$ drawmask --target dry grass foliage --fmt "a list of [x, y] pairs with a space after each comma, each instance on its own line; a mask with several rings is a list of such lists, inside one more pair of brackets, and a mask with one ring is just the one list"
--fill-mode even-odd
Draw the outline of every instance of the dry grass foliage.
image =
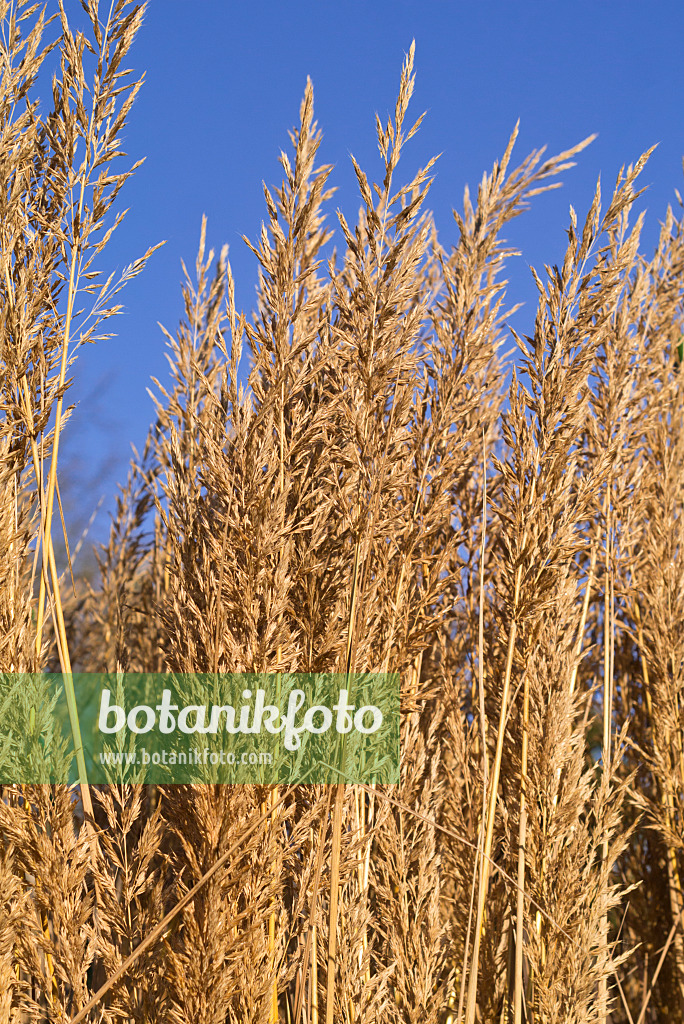
[[[652, 259], [639, 251], [641, 219], [629, 220], [646, 155], [621, 173], [606, 202], [598, 189], [584, 222], [572, 210], [565, 258], [536, 277], [540, 300], [531, 334], [520, 338], [510, 387], [500, 351], [507, 326], [505, 226], [564, 171], [589, 140], [549, 160], [536, 150], [516, 168], [511, 162], [515, 139], [455, 216], [455, 243], [444, 249], [426, 204], [435, 162], [404, 176], [405, 150], [421, 122], [409, 119], [414, 53], [405, 58], [394, 116], [376, 126], [382, 169], [377, 184], [354, 162], [362, 202], [355, 225], [338, 212], [340, 248], [330, 253], [331, 167], [317, 163], [320, 140], [308, 82], [278, 189], [265, 189], [267, 221], [251, 248], [259, 263], [258, 306], [250, 319], [236, 309], [228, 254], [207, 251], [204, 221], [194, 276], [185, 272], [185, 316], [175, 335], [167, 334], [170, 382], [154, 382], [155, 423], [120, 495], [109, 542], [99, 552], [101, 584], [91, 591], [54, 557], [61, 512], [57, 455], [78, 347], [102, 337], [119, 287], [142, 269], [149, 252], [115, 280], [99, 281], [98, 260], [118, 223], [117, 194], [135, 168], [121, 170], [120, 137], [139, 86], [123, 65], [145, 11], [128, 0], [83, 2], [85, 32], [72, 32], [61, 0], [52, 18], [28, 0], [0, 0], [0, 668], [5, 673], [43, 670], [228, 672], [399, 671], [402, 679], [402, 773], [399, 787], [145, 786], [138, 780], [92, 792], [82, 771], [80, 797], [63, 786], [5, 787], [0, 807], [0, 1021], [258, 1022], [627, 1024], [684, 1019], [684, 622], [682, 377], [684, 220], [669, 209]], [[53, 66], [52, 107], [37, 105], [35, 83]]]

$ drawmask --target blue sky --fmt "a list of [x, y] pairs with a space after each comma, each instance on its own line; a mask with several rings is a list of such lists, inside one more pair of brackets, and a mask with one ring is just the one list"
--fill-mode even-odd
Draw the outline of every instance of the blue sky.
[[[65, 437], [65, 454], [75, 508], [72, 523], [79, 525], [105, 496], [91, 537], [104, 538], [118, 480], [125, 478], [132, 442], [141, 447], [154, 412], [146, 390], [152, 377], [169, 378], [159, 320], [174, 334], [181, 311], [181, 259], [194, 266], [202, 214], [208, 216], [208, 242], [217, 250], [227, 241], [239, 305], [249, 313], [253, 305], [257, 263], [240, 236], [257, 237], [265, 213], [261, 182], [280, 184], [278, 152], [289, 145], [287, 132], [295, 123], [308, 74], [314, 84], [315, 116], [324, 134], [319, 161], [336, 165], [330, 182], [339, 188], [332, 204], [354, 219], [360, 200], [349, 156], [351, 152], [372, 179], [381, 177], [373, 118], [393, 111], [403, 55], [416, 39], [414, 117], [427, 110], [423, 127], [401, 156], [405, 181], [434, 154], [442, 152], [428, 204], [434, 211], [443, 245], [457, 239], [451, 209], [460, 208], [465, 183], [473, 188], [500, 155], [518, 118], [521, 124], [516, 163], [541, 145], [552, 155], [596, 131], [598, 138], [563, 177], [564, 189], [536, 198], [534, 207], [511, 225], [507, 237], [524, 254], [509, 267], [509, 300], [527, 303], [514, 321], [518, 331], [532, 329], [536, 294], [528, 267], [559, 261], [564, 248], [569, 203], [584, 217], [599, 173], [607, 194], [621, 165], [634, 162], [647, 147], [659, 143], [642, 177], [649, 189], [639, 208], [647, 207], [646, 250], [654, 245], [660, 220], [682, 182], [684, 74], [684, 5], [681, 0], [562, 2], [427, 0], [194, 0], [150, 0], [146, 19], [130, 55], [130, 65], [147, 76], [123, 137], [129, 156], [147, 161], [119, 196], [130, 211], [105, 254], [104, 269], [122, 268], [156, 242], [167, 239], [145, 270], [121, 295], [127, 311], [111, 324], [118, 337], [82, 351], [70, 397], [79, 403]], [[76, 0], [66, 0], [67, 12], [81, 10]]]

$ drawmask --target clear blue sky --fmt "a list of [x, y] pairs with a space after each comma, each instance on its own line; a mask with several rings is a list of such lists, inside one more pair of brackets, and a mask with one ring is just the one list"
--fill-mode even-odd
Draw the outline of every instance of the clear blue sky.
[[[314, 84], [315, 115], [324, 134], [319, 162], [334, 163], [335, 204], [353, 219], [360, 202], [349, 154], [376, 180], [381, 173], [373, 120], [393, 109], [404, 54], [416, 39], [416, 84], [412, 114], [428, 110], [423, 126], [402, 157], [406, 181], [431, 155], [442, 152], [429, 202], [444, 246], [457, 239], [451, 209], [460, 206], [465, 183], [473, 187], [500, 154], [517, 119], [521, 122], [517, 161], [544, 144], [552, 155], [596, 131], [599, 138], [580, 156], [578, 166], [563, 176], [564, 189], [538, 198], [531, 210], [511, 226], [507, 238], [524, 252], [509, 270], [509, 300], [527, 303], [514, 326], [529, 331], [534, 319], [535, 293], [528, 266], [559, 261], [564, 248], [569, 203], [585, 215], [599, 172], [607, 193], [621, 165], [635, 161], [648, 146], [659, 143], [643, 176], [648, 214], [645, 242], [650, 249], [675, 188], [682, 190], [684, 71], [684, 4], [681, 0], [548, 2], [468, 0], [152, 0], [129, 61], [147, 80], [130, 116], [124, 139], [130, 158], [147, 160], [119, 197], [130, 212], [107, 249], [105, 268], [123, 267], [160, 239], [168, 242], [122, 296], [127, 312], [111, 324], [119, 337], [81, 352], [71, 396], [80, 402], [65, 439], [82, 518], [106, 495], [92, 535], [105, 535], [116, 483], [125, 477], [132, 442], [141, 447], [154, 412], [146, 390], [153, 375], [165, 382], [168, 372], [159, 320], [173, 333], [181, 312], [181, 258], [193, 266], [202, 214], [208, 215], [208, 241], [217, 251], [228, 242], [239, 304], [249, 313], [253, 305], [256, 263], [240, 236], [257, 237], [264, 214], [261, 182], [280, 184], [278, 153], [290, 144], [286, 131], [296, 123], [307, 74]], [[81, 8], [75, 0], [65, 0], [68, 12]]]

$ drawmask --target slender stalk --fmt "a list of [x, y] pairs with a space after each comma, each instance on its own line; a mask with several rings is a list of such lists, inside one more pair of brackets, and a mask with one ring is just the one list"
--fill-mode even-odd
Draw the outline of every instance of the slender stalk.
[[526, 671], [524, 683], [523, 708], [523, 724], [521, 760], [518, 853], [516, 929], [514, 998], [514, 1024], [522, 1024], [523, 965], [525, 894], [525, 859], [527, 815], [526, 800], [528, 744], [530, 691], [529, 676]]
[[[270, 968], [274, 972], [269, 1005], [269, 1024], [277, 1024], [278, 1018], [278, 994], [277, 975], [275, 963], [275, 949], [276, 915], [274, 901], [272, 901], [272, 908], [269, 915], [268, 926], [268, 948]], [[278, 786], [274, 785], [269, 788], [268, 800], [261, 804], [261, 814], [270, 814], [270, 826], [273, 839], [277, 817], [276, 812], [278, 805]], [[278, 671], [276, 687], [276, 705], [279, 706], [281, 690], [281, 675]], [[270, 866], [271, 877], [275, 877], [276, 866], [273, 862]], [[281, 650], [279, 646], [277, 654], [278, 665], [280, 665], [281, 655]]]
[[[506, 666], [502, 692], [496, 751], [493, 765], [486, 819], [487, 823], [484, 844], [480, 858], [480, 879], [472, 960], [469, 978], [465, 1020], [467, 1024], [474, 1024], [476, 1009], [479, 956], [489, 876], [498, 789], [512, 671], [512, 666], [518, 627], [515, 612], [510, 631], [508, 644]], [[517, 610], [522, 574], [522, 564], [516, 572], [514, 607]]]
[[329, 923], [330, 930], [328, 944], [326, 998], [326, 1011], [325, 1024], [334, 1024], [334, 1003], [337, 947], [337, 929], [340, 869], [341, 835], [345, 785], [342, 781], [334, 785], [334, 795], [335, 799], [333, 817], [331, 861], [330, 870]]
[[[604, 590], [604, 682], [603, 705], [603, 734], [602, 757], [604, 771], [608, 770], [611, 754], [611, 723], [613, 684], [612, 674], [613, 666], [612, 650], [613, 624], [612, 593], [612, 488], [609, 480], [604, 509], [606, 520], [605, 574], [606, 584]], [[603, 973], [599, 981], [598, 990], [598, 1017], [600, 1024], [606, 1024], [608, 999], [607, 975]], [[601, 940], [603, 948], [602, 953], [608, 946], [608, 922], [607, 911], [603, 911], [601, 922]], [[602, 845], [602, 860], [605, 867], [608, 857], [608, 843], [606, 839]]]
[[[39, 664], [42, 641], [42, 631], [46, 585], [48, 574], [51, 581], [58, 653], [61, 668], [79, 780], [81, 796], [86, 820], [92, 819], [93, 809], [88, 782], [65, 625], [59, 583], [51, 534], [51, 521], [53, 502], [56, 485], [56, 461], [61, 424], [63, 395], [58, 400], [47, 495], [43, 496], [41, 464], [34, 434], [33, 413], [26, 375], [22, 376], [22, 396], [28, 421], [32, 457], [41, 510], [39, 541], [42, 545], [43, 555], [35, 641], [36, 659]], [[68, 343], [73, 303], [73, 287], [75, 267], [75, 249], [72, 257], [70, 279], [70, 298], [68, 304], [64, 343], [60, 371], [60, 387], [63, 387], [66, 372]], [[7, 264], [5, 270], [8, 281], [8, 294], [11, 304], [12, 292]]]
[[[59, 377], [60, 394], [57, 401], [53, 439], [45, 501], [46, 508], [43, 534], [44, 538], [43, 559], [45, 566], [49, 560], [49, 552], [52, 546], [51, 529], [57, 470], [57, 463], [63, 415], [63, 389], [65, 384], [68, 361], [68, 352], [75, 296], [76, 267], [79, 247], [74, 245], [72, 251], [67, 298], [67, 302]], [[38, 653], [42, 642], [42, 634], [44, 610], [44, 590], [41, 584], [37, 615], [36, 650]], [[79, 207], [79, 222], [82, 217], [85, 187], [82, 179]], [[60, 604], [59, 591], [54, 596], [56, 606]]]
[[317, 932], [315, 919], [311, 927], [310, 977], [311, 995], [311, 1007], [310, 1012], [311, 1024], [318, 1024], [319, 1018], [318, 995], [318, 978], [317, 955]]
[[[335, 979], [336, 969], [338, 903], [339, 895], [341, 837], [345, 786], [345, 782], [334, 783], [334, 802], [330, 875], [329, 924], [326, 993], [326, 1024], [333, 1024]], [[357, 537], [355, 548], [352, 587], [348, 625], [346, 656], [346, 672], [348, 677], [350, 672], [354, 646], [353, 642], [359, 582], [361, 543]]]
[[[277, 1024], [278, 1018], [278, 994], [277, 977], [275, 969], [275, 947], [276, 915], [274, 907], [269, 915], [268, 936], [268, 945], [270, 962], [274, 973], [269, 1014], [269, 1024]], [[285, 392], [285, 379], [281, 379], [279, 410], [279, 493], [282, 501], [284, 491], [284, 458], [285, 429], [284, 418]], [[282, 649], [280, 644], [277, 649], [277, 665], [278, 671], [276, 689], [276, 705], [279, 706], [281, 693], [281, 669]], [[275, 809], [278, 798], [278, 788], [277, 784], [270, 789], [270, 802], [272, 810], [271, 821], [271, 831], [275, 830]]]
[[[482, 540], [480, 552], [478, 633], [478, 694], [482, 748], [481, 752], [483, 768], [483, 815], [478, 832], [478, 850], [481, 846], [484, 823], [484, 810], [487, 800], [489, 772], [489, 759], [487, 747], [487, 727], [484, 686], [484, 559], [486, 547], [486, 511], [487, 489], [486, 456], [486, 436], [483, 428], [483, 489], [482, 512]], [[459, 987], [459, 996], [456, 1019], [461, 1024], [465, 997], [465, 980], [468, 975], [468, 962], [473, 909], [477, 874], [481, 868], [476, 860], [471, 886], [469, 909]]]
[[483, 488], [482, 511], [482, 539], [480, 553], [479, 594], [478, 635], [478, 689], [480, 724], [482, 743], [483, 775], [483, 789], [487, 792], [489, 773], [489, 758], [487, 748], [487, 725], [485, 705], [484, 678], [484, 565], [486, 542], [487, 512], [486, 514], [487, 489], [486, 438], [483, 428]]

